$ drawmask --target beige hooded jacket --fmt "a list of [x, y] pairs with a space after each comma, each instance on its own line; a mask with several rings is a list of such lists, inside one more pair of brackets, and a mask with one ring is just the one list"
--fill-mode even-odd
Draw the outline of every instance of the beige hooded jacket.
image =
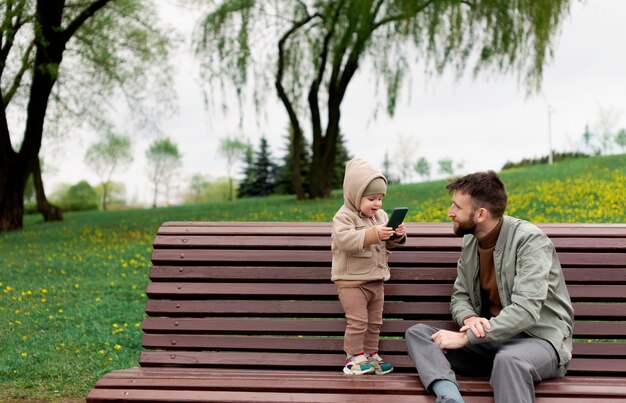
[[380, 208], [372, 218], [364, 216], [360, 211], [360, 202], [364, 191], [370, 182], [376, 178], [381, 178], [387, 183], [386, 179], [382, 173], [363, 159], [355, 158], [347, 162], [343, 185], [344, 203], [333, 218], [332, 241], [332, 273], [331, 280], [340, 285], [350, 285], [354, 286], [366, 282], [380, 280], [388, 280], [390, 276], [388, 264], [388, 248], [392, 248], [406, 241], [406, 236], [393, 241], [379, 241], [375, 226], [387, 223], [388, 215]]

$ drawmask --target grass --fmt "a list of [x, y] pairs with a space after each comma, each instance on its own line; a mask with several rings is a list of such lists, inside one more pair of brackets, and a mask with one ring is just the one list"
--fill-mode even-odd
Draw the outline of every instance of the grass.
[[[24, 230], [0, 235], [0, 391], [0, 402], [15, 399], [43, 399], [50, 400], [83, 397], [101, 376], [115, 369], [137, 366], [141, 345], [141, 325], [146, 301], [145, 291], [150, 264], [151, 243], [161, 222], [179, 220], [242, 221], [329, 221], [342, 202], [341, 192], [335, 192], [329, 200], [297, 202], [290, 195], [188, 206], [128, 211], [67, 213], [64, 222], [44, 224], [39, 216], [26, 216]], [[537, 222], [596, 222], [609, 223], [626, 222], [623, 205], [626, 198], [626, 155], [565, 161], [551, 166], [540, 166], [504, 172], [500, 175], [507, 186], [510, 197], [507, 213]], [[406, 221], [447, 221], [446, 212], [451, 199], [444, 190], [445, 180], [428, 183], [390, 186], [384, 207], [407, 206], [410, 210]]]

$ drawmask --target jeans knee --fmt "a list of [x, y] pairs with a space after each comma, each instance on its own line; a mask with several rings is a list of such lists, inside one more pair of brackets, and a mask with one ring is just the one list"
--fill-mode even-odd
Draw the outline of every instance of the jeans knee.
[[417, 324], [412, 326], [405, 331], [405, 339], [419, 338], [428, 333], [429, 327], [428, 325], [422, 324]]

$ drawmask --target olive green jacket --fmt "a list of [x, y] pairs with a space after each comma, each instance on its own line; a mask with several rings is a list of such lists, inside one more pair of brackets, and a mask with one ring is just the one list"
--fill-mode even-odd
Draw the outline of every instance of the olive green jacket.
[[[478, 338], [469, 330], [468, 335], [471, 344], [507, 340], [521, 333], [546, 340], [553, 345], [559, 356], [560, 365], [564, 368], [571, 358], [572, 350], [573, 309], [561, 268], [554, 246], [548, 237], [536, 226], [526, 221], [505, 215], [494, 253], [497, 286], [503, 309], [496, 317], [490, 318], [491, 329], [486, 331], [486, 337]], [[451, 310], [453, 318], [459, 327], [463, 325], [463, 320], [471, 316], [479, 316], [483, 310], [479, 280], [478, 240], [472, 235], [466, 235], [463, 240], [462, 253], [458, 262], [457, 275], [451, 301]]]

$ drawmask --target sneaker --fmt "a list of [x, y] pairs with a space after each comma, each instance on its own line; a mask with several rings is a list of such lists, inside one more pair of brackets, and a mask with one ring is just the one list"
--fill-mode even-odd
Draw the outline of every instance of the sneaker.
[[365, 356], [361, 354], [362, 355], [353, 356], [349, 358], [344, 367], [343, 370], [344, 373], [350, 375], [360, 375], [373, 373], [375, 370], [374, 366], [369, 362]]
[[375, 370], [375, 375], [384, 375], [389, 373], [393, 371], [393, 366], [389, 363], [384, 362], [382, 358], [376, 353], [368, 357], [368, 360]]

